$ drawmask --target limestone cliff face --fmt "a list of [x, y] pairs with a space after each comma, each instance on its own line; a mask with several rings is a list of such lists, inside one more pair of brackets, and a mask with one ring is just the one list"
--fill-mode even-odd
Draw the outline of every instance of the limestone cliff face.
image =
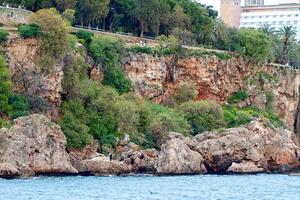
[[174, 76], [176, 81], [172, 82], [169, 81], [171, 60], [170, 58], [159, 57], [143, 54], [132, 54], [123, 60], [125, 72], [132, 81], [135, 93], [139, 94], [155, 102], [161, 102], [167, 99], [175, 93], [179, 86], [180, 82], [186, 81], [191, 81], [195, 83], [199, 93], [197, 99], [202, 100], [207, 99], [214, 100], [220, 103], [224, 103], [233, 93], [243, 89], [248, 91], [250, 97], [239, 106], [254, 105], [264, 109], [269, 100], [268, 96], [273, 95], [272, 103], [275, 110], [286, 123], [291, 130], [293, 128], [295, 116], [299, 99], [298, 88], [300, 84], [300, 73], [294, 70], [287, 69], [283, 69], [277, 66], [273, 66], [266, 64], [256, 64], [243, 58], [233, 58], [226, 60], [222, 60], [214, 56], [192, 57], [182, 58], [177, 61]]
[[51, 106], [51, 113], [49, 113], [50, 118], [55, 118], [58, 112], [57, 108], [61, 103], [62, 82], [63, 78], [63, 68], [64, 64], [62, 60], [62, 62], [54, 66], [52, 72], [45, 75], [37, 65], [39, 44], [38, 40], [30, 39], [12, 38], [9, 42], [7, 46], [7, 52], [8, 62], [12, 77], [14, 88], [14, 92], [25, 94], [31, 96], [39, 96], [47, 99]]

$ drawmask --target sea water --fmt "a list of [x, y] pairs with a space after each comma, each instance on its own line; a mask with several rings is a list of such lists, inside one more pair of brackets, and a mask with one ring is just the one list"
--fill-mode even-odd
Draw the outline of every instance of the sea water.
[[120, 177], [116, 176], [108, 177], [84, 177], [80, 176], [58, 177], [38, 177], [26, 179], [18, 179], [8, 180], [0, 179], [0, 199], [7, 200], [81, 200], [89, 199], [96, 200], [203, 200], [217, 199], [222, 200], [248, 200], [252, 199], [259, 200], [300, 200], [300, 176], [276, 175], [258, 174], [260, 175], [210, 175], [188, 176], [130, 176]]

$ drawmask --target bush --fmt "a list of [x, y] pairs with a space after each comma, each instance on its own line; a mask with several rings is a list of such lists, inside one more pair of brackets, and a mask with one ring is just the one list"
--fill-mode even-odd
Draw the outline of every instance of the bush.
[[4, 114], [9, 114], [7, 113], [11, 110], [11, 106], [9, 104], [9, 97], [11, 96], [12, 92], [12, 83], [10, 78], [10, 74], [9, 70], [6, 65], [4, 55], [3, 57], [0, 53], [0, 116], [2, 116]]
[[229, 96], [228, 102], [232, 104], [242, 102], [240, 101], [245, 101], [249, 96], [247, 92], [244, 90], [240, 90], [236, 92], [230, 97]]
[[97, 35], [92, 38], [92, 41], [90, 45], [89, 44], [89, 49], [95, 61], [99, 62], [104, 69], [110, 67], [115, 67], [119, 65], [120, 57], [124, 52], [125, 49], [124, 44], [125, 43], [120, 40], [112, 37], [105, 37]]
[[104, 71], [104, 78], [102, 82], [105, 86], [106, 85], [110, 86], [116, 89], [120, 94], [130, 92], [131, 90], [131, 81], [125, 77], [125, 75], [123, 71], [117, 68], [113, 67], [110, 67]]
[[241, 29], [239, 32], [239, 36], [240, 40], [237, 49], [242, 55], [248, 56], [257, 61], [265, 61], [268, 56], [270, 51], [270, 47], [271, 43], [269, 37], [264, 33], [260, 31], [252, 29]]
[[193, 100], [197, 97], [198, 93], [197, 88], [196, 90], [196, 85], [192, 82], [184, 82], [180, 83], [179, 87], [175, 95], [174, 94], [174, 98], [177, 104], [180, 104], [189, 101]]
[[185, 117], [191, 126], [193, 134], [194, 135], [196, 135], [205, 131], [209, 131], [223, 127], [225, 123], [224, 120], [223, 111], [221, 106], [215, 102], [211, 101], [207, 101], [193, 102], [190, 101], [180, 105], [178, 109], [184, 113]]
[[135, 45], [131, 47], [130, 46], [129, 51], [130, 51], [134, 53], [139, 53], [152, 54], [154, 53], [151, 47], [143, 46]]
[[166, 137], [169, 131], [170, 132], [176, 132], [180, 133], [184, 135], [190, 135], [190, 132], [191, 128], [188, 122], [185, 118], [183, 114], [172, 109], [167, 109], [167, 111], [162, 112], [155, 116], [153, 121], [150, 126], [151, 131], [153, 136], [153, 139], [158, 147], [162, 144]]
[[89, 134], [90, 128], [86, 125], [87, 123], [87, 115], [85, 110], [81, 102], [77, 101], [67, 101], [69, 102], [64, 102], [62, 107], [63, 119], [58, 122], [67, 138], [67, 146], [73, 148], [82, 148], [89, 143], [90, 139], [91, 138]]
[[30, 110], [34, 113], [46, 113], [50, 108], [50, 106], [47, 100], [41, 97], [37, 96], [30, 96], [28, 97], [27, 98], [30, 106]]
[[4, 30], [0, 30], [0, 43], [3, 43], [7, 41], [8, 37], [9, 34]]
[[11, 125], [10, 122], [11, 121], [7, 121], [3, 119], [0, 117], [0, 129], [4, 127], [9, 127]]
[[74, 34], [80, 39], [84, 40], [85, 42], [85, 44], [89, 45], [91, 42], [94, 35], [93, 33], [83, 30], [80, 30]]
[[226, 123], [227, 128], [237, 127], [243, 125], [248, 124], [253, 118], [253, 117], [249, 112], [242, 110], [237, 109], [236, 107], [225, 106], [224, 109], [224, 119]]
[[21, 95], [14, 95], [9, 98], [9, 102], [12, 107], [12, 111], [10, 113], [9, 112], [10, 118], [14, 119], [19, 117], [26, 116], [29, 114], [30, 110], [30, 106], [28, 101], [26, 97]]
[[31, 15], [30, 18], [31, 23], [37, 24], [41, 29], [42, 34], [41, 41], [41, 45], [39, 51], [40, 51], [39, 64], [43, 71], [47, 73], [51, 73], [53, 69], [53, 65], [60, 61], [64, 56], [68, 47], [68, 35], [71, 28], [69, 24], [62, 17], [56, 9], [53, 8], [49, 9], [42, 9]]
[[39, 26], [35, 24], [23, 24], [18, 27], [18, 31], [21, 37], [26, 38], [24, 39], [29, 38], [35, 38], [41, 35], [41, 30]]

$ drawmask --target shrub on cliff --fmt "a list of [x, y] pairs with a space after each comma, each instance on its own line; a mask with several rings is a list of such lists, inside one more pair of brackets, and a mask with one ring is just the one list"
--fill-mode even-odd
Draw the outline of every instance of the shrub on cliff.
[[270, 45], [271, 45], [269, 37], [264, 33], [260, 31], [252, 29], [241, 29], [239, 32], [239, 42], [237, 45], [237, 50], [242, 54], [250, 57], [257, 61], [264, 61], [268, 57], [270, 50]]
[[9, 33], [8, 35], [7, 31], [3, 30], [0, 30], [0, 44], [7, 41], [8, 37]]
[[26, 38], [24, 39], [29, 38], [36, 38], [41, 35], [41, 30], [39, 26], [35, 24], [23, 24], [18, 27], [18, 31], [21, 37]]
[[225, 123], [224, 120], [222, 107], [220, 105], [213, 101], [206, 101], [194, 102], [190, 101], [182, 104], [178, 107], [178, 110], [182, 111], [191, 126], [193, 134], [194, 135], [196, 135], [205, 131], [209, 131], [223, 127]]
[[9, 102], [12, 107], [12, 111], [9, 114], [11, 119], [15, 119], [19, 117], [26, 116], [29, 114], [30, 110], [30, 106], [28, 101], [26, 97], [22, 95], [14, 95], [9, 98]]
[[116, 89], [120, 94], [130, 92], [131, 90], [131, 81], [125, 77], [125, 75], [123, 71], [122, 70], [115, 67], [108, 67], [108, 68], [104, 70], [104, 78], [102, 82], [104, 85], [108, 85]]
[[228, 105], [226, 106], [227, 105], [223, 106], [224, 114], [224, 119], [226, 123], [227, 128], [237, 127], [249, 123], [254, 117], [258, 117], [259, 115], [260, 114], [256, 111], [250, 108], [246, 109], [240, 109], [235, 106]]
[[120, 40], [109, 37], [94, 36], [91, 43], [89, 46], [89, 49], [95, 61], [99, 63], [102, 68], [104, 72], [104, 80], [101, 82], [105, 85], [108, 85], [115, 88], [120, 94], [128, 92], [131, 90], [131, 84], [130, 80], [126, 78], [124, 72], [118, 67], [120, 64], [120, 58], [124, 51], [125, 50], [124, 43]]
[[175, 94], [174, 97], [175, 100], [177, 104], [180, 104], [189, 101], [194, 100], [198, 94], [198, 92], [196, 88], [196, 85], [192, 82], [181, 82], [178, 89]]
[[248, 97], [249, 96], [247, 92], [248, 91], [242, 90], [240, 90], [234, 93], [233, 94], [233, 95], [229, 97], [228, 102], [232, 104], [237, 103], [241, 101], [245, 101]]
[[154, 53], [151, 47], [145, 46], [133, 45], [135, 46], [130, 47], [129, 50], [130, 52], [137, 53], [153, 54]]
[[87, 125], [87, 117], [86, 112], [81, 102], [79, 101], [69, 101], [63, 103], [62, 107], [63, 119], [58, 122], [67, 138], [67, 143], [68, 147], [75, 148], [82, 148], [89, 143], [90, 139], [89, 131], [90, 129]]
[[94, 35], [93, 33], [83, 30], [80, 30], [74, 34], [80, 39], [84, 41], [86, 45], [89, 45], [91, 42]]
[[12, 84], [9, 70], [6, 64], [4, 56], [0, 54], [0, 117], [5, 114], [9, 114], [7, 113], [11, 110], [11, 106], [9, 104], [9, 97], [11, 96], [12, 92]]
[[62, 59], [67, 49], [67, 38], [70, 28], [69, 24], [62, 17], [56, 9], [50, 8], [52, 9], [43, 9], [31, 15], [30, 19], [31, 23], [37, 24], [41, 29], [41, 37], [42, 43], [40, 49], [40, 56], [39, 63], [43, 70], [47, 72], [51, 72], [51, 66]]

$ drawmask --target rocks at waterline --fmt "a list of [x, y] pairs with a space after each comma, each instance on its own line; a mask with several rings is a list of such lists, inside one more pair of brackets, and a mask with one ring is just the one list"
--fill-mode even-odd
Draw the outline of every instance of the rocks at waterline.
[[31, 176], [37, 174], [72, 174], [77, 173], [77, 170], [71, 165], [70, 158], [65, 149], [66, 139], [59, 126], [51, 122], [46, 116], [34, 114], [26, 117], [22, 117], [14, 120], [14, 125], [8, 129], [6, 128], [0, 129], [0, 164], [1, 172], [0, 176]]
[[157, 171], [162, 174], [169, 173], [173, 174], [200, 173], [203, 165], [206, 167], [201, 172], [215, 173], [219, 174], [228, 173], [247, 173], [270, 172], [279, 172], [277, 173], [292, 171], [300, 168], [300, 149], [293, 141], [293, 133], [287, 130], [273, 127], [271, 124], [259, 119], [257, 119], [249, 124], [241, 127], [229, 129], [223, 132], [212, 131], [198, 135], [193, 138], [179, 138], [172, 139], [162, 146], [162, 151], [160, 152], [156, 166]]
[[131, 142], [129, 137], [125, 137], [125, 140], [120, 141], [116, 148], [112, 161], [97, 152], [97, 145], [91, 145], [80, 151], [72, 151], [67, 154], [66, 147], [66, 139], [59, 126], [53, 123], [45, 116], [34, 114], [27, 117], [21, 117], [14, 121], [14, 125], [9, 129], [4, 128], [0, 130], [0, 177], [11, 178], [22, 176], [31, 176], [39, 174], [55, 175], [60, 174], [105, 175], [116, 175], [134, 173], [150, 173], [163, 175], [194, 174], [216, 173], [220, 174], [225, 173], [249, 173], [272, 172], [286, 172], [296, 170], [300, 168], [300, 149], [293, 141], [293, 133], [287, 130], [273, 127], [265, 121], [258, 119], [245, 126], [229, 129], [222, 132], [213, 131], [204, 133], [193, 137], [185, 137], [177, 133], [170, 133], [166, 142], [161, 147], [161, 152], [153, 149], [143, 150], [138, 146]]

